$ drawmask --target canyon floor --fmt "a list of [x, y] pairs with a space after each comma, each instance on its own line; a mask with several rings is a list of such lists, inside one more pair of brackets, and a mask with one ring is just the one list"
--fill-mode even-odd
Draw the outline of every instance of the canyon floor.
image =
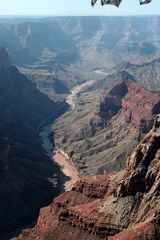
[[0, 51], [0, 198], [0, 239], [4, 240], [1, 234], [8, 233], [25, 226], [36, 220], [40, 211], [37, 224], [33, 230], [26, 231], [19, 237], [23, 240], [42, 239], [67, 240], [97, 240], [101, 239], [136, 240], [146, 239], [159, 240], [160, 219], [159, 214], [159, 170], [160, 148], [159, 123], [151, 130], [156, 114], [160, 112], [160, 47], [160, 16], [146, 16], [142, 17], [70, 17], [10, 19], [11, 18], [0, 19], [0, 45], [4, 46]]
[[[65, 176], [69, 177], [69, 181], [68, 179], [64, 184], [64, 187], [65, 191], [71, 190], [71, 189], [76, 181], [79, 179], [79, 173], [72, 160], [62, 149], [57, 149], [54, 153], [53, 157], [53, 161], [55, 162], [61, 167], [61, 171], [63, 172]], [[85, 83], [75, 87], [71, 90], [71, 94], [67, 97], [66, 101], [70, 106], [68, 112], [69, 113], [71, 113], [76, 107], [75, 99], [80, 92], [87, 87], [88, 87], [94, 84], [94, 82], [95, 81], [91, 80]]]

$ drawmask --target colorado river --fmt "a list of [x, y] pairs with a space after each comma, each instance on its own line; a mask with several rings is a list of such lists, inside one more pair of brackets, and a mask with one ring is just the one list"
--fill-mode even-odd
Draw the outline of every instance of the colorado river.
[[[40, 137], [42, 138], [42, 144], [47, 154], [53, 161], [53, 163], [57, 163], [61, 168], [61, 170], [63, 173], [61, 177], [61, 183], [63, 184], [62, 191], [64, 190], [67, 191], [71, 189], [73, 185], [79, 178], [79, 174], [72, 161], [68, 156], [63, 150], [63, 149], [54, 150], [53, 146], [53, 142], [49, 139], [49, 136], [52, 131], [52, 127], [54, 123], [53, 123], [44, 127], [40, 133]], [[66, 101], [70, 106], [69, 110], [70, 112], [74, 110], [76, 106], [75, 101], [75, 99], [74, 99], [78, 93], [82, 90], [82, 88], [92, 85], [95, 82], [91, 80], [83, 84], [77, 86], [72, 89], [71, 93], [66, 99]]]

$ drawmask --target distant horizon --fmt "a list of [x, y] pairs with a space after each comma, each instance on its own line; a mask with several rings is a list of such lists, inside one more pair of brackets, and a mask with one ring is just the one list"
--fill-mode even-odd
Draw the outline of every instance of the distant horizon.
[[63, 0], [59, 1], [59, 0], [16, 0], [9, 1], [11, 0], [5, 0], [0, 3], [0, 16], [32, 16], [36, 17], [37, 16], [72, 16], [133, 16], [146, 15], [144, 16], [153, 15], [160, 15], [160, 0], [152, 0], [152, 2], [148, 4], [143, 5], [139, 6], [139, 0], [123, 0], [119, 8], [111, 5], [100, 6], [100, 0], [98, 0], [96, 5], [93, 8], [91, 5], [91, 0], [75, 0], [67, 0], [69, 1]]
[[26, 15], [28, 14], [20, 15], [4, 15], [0, 14], [0, 19], [9, 18], [43, 18], [60, 17], [107, 17], [105, 18], [110, 17], [116, 17], [114, 18], [119, 17], [148, 17], [159, 16], [160, 18], [160, 14], [148, 14], [144, 15], [146, 14], [132, 15], [107, 15], [109, 16], [103, 15]]

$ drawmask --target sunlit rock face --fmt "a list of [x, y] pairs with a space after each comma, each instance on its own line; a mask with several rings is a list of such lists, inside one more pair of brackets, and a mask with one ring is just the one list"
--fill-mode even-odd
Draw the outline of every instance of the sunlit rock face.
[[104, 175], [88, 177], [84, 177], [75, 184], [71, 191], [62, 194], [54, 200], [50, 206], [41, 210], [38, 222], [34, 229], [28, 229], [16, 239], [20, 240], [25, 239], [29, 240], [39, 238], [43, 240], [51, 239], [56, 240], [68, 239], [73, 240], [79, 238], [85, 240], [92, 239], [96, 240], [100, 239], [121, 240], [141, 240], [145, 235], [147, 239], [159, 239], [160, 235], [160, 194], [159, 190], [160, 182], [160, 175], [159, 171], [160, 163], [160, 124], [159, 117], [157, 117], [154, 124], [153, 128], [145, 137], [128, 159], [126, 164], [126, 168], [122, 171]]
[[154, 116], [160, 112], [160, 92], [158, 91], [156, 92], [145, 89], [141, 84], [126, 79], [121, 82], [109, 90], [103, 90], [100, 99], [99, 114], [103, 117], [110, 118], [115, 115], [122, 109], [125, 116], [126, 122], [132, 124], [139, 130], [144, 133], [146, 133], [152, 128]]

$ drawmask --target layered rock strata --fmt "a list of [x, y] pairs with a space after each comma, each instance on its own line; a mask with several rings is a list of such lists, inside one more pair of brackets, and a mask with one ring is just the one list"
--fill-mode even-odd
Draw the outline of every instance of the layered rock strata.
[[140, 84], [131, 80], [124, 78], [124, 80], [118, 82], [108, 89], [104, 88], [101, 93], [93, 92], [91, 91], [81, 92], [77, 97], [74, 111], [67, 113], [61, 118], [60, 117], [54, 126], [55, 138], [55, 142], [58, 148], [61, 148], [72, 160], [81, 175], [95, 175], [110, 172], [124, 168], [127, 157], [131, 154], [133, 150], [138, 144], [143, 137], [152, 127], [155, 115], [160, 112], [160, 91], [149, 91]]
[[150, 239], [155, 240], [160, 238], [160, 179], [159, 168], [160, 170], [160, 116], [157, 116], [153, 129], [147, 135], [128, 159], [126, 165], [125, 170], [115, 173], [92, 177], [85, 177], [78, 181], [72, 189], [72, 191], [66, 192], [57, 197], [50, 206], [41, 210], [38, 222], [34, 229], [27, 230], [16, 239], [20, 240], [40, 239], [43, 240], [50, 239], [57, 240], [68, 239], [72, 240], [79, 239], [86, 240], [90, 239], [95, 240], [101, 239], [112, 240], [133, 240]]

